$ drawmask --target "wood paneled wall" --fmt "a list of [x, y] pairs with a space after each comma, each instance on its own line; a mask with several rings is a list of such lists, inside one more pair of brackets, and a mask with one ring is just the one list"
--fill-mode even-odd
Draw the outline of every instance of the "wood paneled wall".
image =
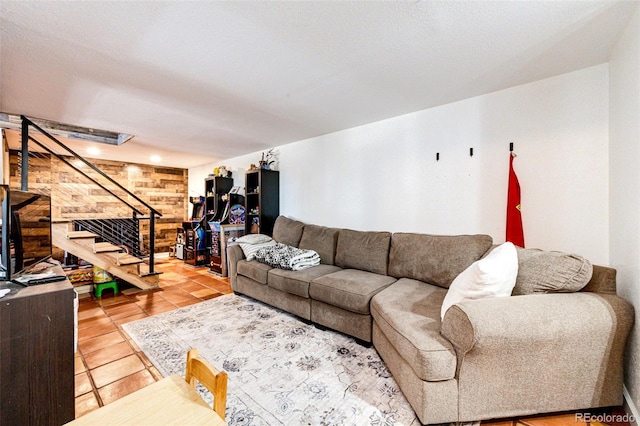
[[[186, 169], [119, 162], [95, 159], [89, 159], [92, 163], [114, 180], [160, 212], [163, 216], [156, 219], [155, 242], [156, 252], [168, 252], [170, 246], [175, 243], [176, 230], [188, 216], [188, 170]], [[83, 218], [87, 219], [132, 217], [131, 210], [89, 180], [83, 177], [55, 157], [40, 154], [29, 159], [29, 190], [50, 194], [52, 199], [52, 220]], [[19, 152], [10, 151], [10, 184], [12, 188], [20, 188]], [[147, 247], [149, 220], [141, 220], [141, 227]], [[132, 204], [138, 206], [137, 202], [132, 198], [127, 198], [121, 190], [115, 191]], [[142, 212], [147, 215], [147, 211]]]

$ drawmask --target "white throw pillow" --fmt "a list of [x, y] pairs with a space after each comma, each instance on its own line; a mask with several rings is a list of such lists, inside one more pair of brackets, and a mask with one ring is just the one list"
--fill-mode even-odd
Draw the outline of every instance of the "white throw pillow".
[[241, 237], [237, 238], [237, 242], [241, 243], [256, 244], [264, 243], [273, 240], [270, 236], [262, 234], [248, 234]]
[[277, 243], [270, 237], [266, 235], [260, 234], [249, 234], [235, 240], [239, 243], [247, 261], [254, 260], [256, 252], [262, 248], [272, 246]]
[[512, 243], [506, 242], [495, 248], [485, 257], [475, 262], [456, 277], [450, 286], [441, 307], [441, 318], [443, 318], [449, 307], [464, 300], [498, 297], [509, 297], [515, 285], [518, 271], [518, 260], [516, 248]]

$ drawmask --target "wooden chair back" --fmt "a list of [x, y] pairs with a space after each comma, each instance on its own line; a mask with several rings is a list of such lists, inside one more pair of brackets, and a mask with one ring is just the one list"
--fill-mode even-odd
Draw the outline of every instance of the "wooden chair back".
[[195, 389], [197, 380], [211, 392], [214, 398], [213, 403], [213, 409], [223, 420], [225, 419], [226, 405], [227, 384], [228, 378], [227, 373], [223, 371], [219, 371], [203, 358], [199, 357], [197, 349], [191, 349], [187, 354], [187, 359], [185, 379], [190, 386]]

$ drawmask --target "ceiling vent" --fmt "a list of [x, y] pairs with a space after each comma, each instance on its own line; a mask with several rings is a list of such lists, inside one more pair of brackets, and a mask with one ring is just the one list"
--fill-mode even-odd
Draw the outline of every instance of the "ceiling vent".
[[[30, 118], [30, 120], [52, 135], [65, 138], [114, 145], [118, 146], [132, 139], [134, 135], [72, 125], [66, 124], [44, 119]], [[0, 128], [8, 128], [17, 130], [21, 130], [22, 121], [20, 116], [14, 114], [0, 113]]]

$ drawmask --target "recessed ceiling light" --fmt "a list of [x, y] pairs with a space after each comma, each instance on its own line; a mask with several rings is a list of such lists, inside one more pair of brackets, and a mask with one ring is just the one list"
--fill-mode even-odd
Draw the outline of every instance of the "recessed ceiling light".
[[98, 155], [100, 154], [100, 150], [96, 147], [89, 147], [87, 150], [88, 154], [93, 155]]
[[162, 159], [159, 155], [153, 155], [150, 157], [150, 161], [154, 163], [159, 163], [163, 160]]

